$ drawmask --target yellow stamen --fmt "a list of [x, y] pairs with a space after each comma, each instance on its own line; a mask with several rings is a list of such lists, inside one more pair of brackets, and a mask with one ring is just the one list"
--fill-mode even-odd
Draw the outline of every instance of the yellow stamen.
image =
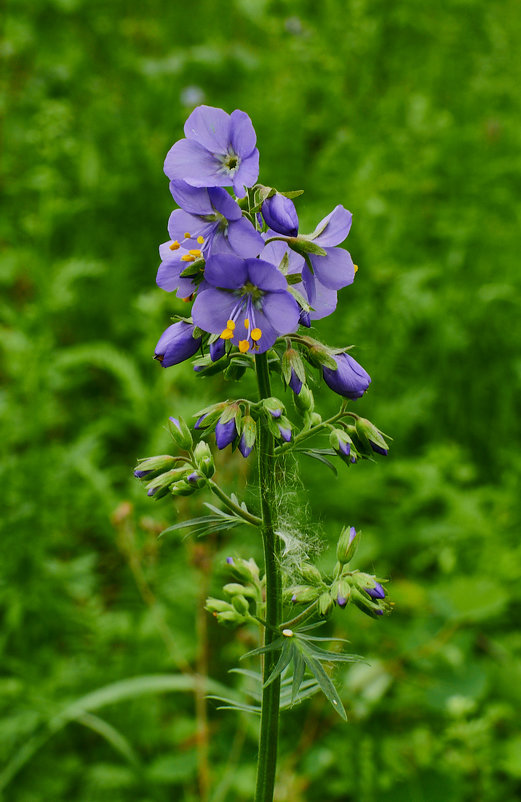
[[232, 320], [228, 320], [227, 323], [227, 329], [231, 330], [233, 332], [235, 328], [235, 322]]
[[252, 340], [256, 341], [260, 340], [261, 336], [262, 336], [262, 332], [260, 328], [255, 328], [251, 331], [250, 335]]
[[179, 249], [180, 247], [180, 245], [177, 240], [175, 240], [170, 244], [169, 249], [173, 251]]
[[250, 348], [250, 344], [247, 340], [243, 340], [239, 342], [239, 351], [242, 353], [246, 353], [249, 349]]
[[192, 249], [188, 251], [190, 252], [188, 253], [196, 257], [200, 257], [201, 255], [201, 250], [197, 249]]
[[203, 244], [204, 242], [204, 238], [203, 236], [199, 236], [198, 238], [197, 236], [197, 241], [199, 244]]
[[250, 324], [250, 322], [248, 318], [245, 318], [244, 323], [245, 328], [248, 329]]
[[183, 302], [188, 303], [192, 300], [191, 296], [188, 297], [182, 298]]
[[358, 265], [354, 264], [354, 270], [355, 274], [357, 273], [358, 269]]
[[195, 261], [195, 256], [194, 256], [189, 253], [190, 254], [186, 254], [181, 257], [181, 261], [187, 262], [191, 262]]
[[188, 239], [191, 238], [191, 234], [189, 232], [185, 232], [184, 235], [184, 237]]
[[233, 331], [227, 328], [228, 329], [224, 329], [220, 336], [220, 338], [225, 340], [233, 338]]

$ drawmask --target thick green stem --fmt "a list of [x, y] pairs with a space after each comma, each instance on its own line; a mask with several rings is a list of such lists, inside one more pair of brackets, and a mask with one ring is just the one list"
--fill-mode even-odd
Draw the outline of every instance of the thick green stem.
[[[282, 615], [282, 591], [279, 561], [279, 542], [274, 530], [275, 474], [274, 444], [273, 437], [266, 421], [261, 417], [259, 422], [258, 441], [258, 461], [260, 502], [262, 513], [262, 523], [261, 528], [264, 550], [266, 585], [266, 620], [265, 641], [266, 645], [276, 638]], [[273, 798], [276, 771], [280, 696], [280, 676], [263, 689], [255, 802], [272, 802]], [[260, 399], [271, 396], [269, 372], [266, 354], [256, 356], [257, 379]], [[266, 681], [278, 659], [279, 652], [269, 651], [265, 656], [262, 680]]]

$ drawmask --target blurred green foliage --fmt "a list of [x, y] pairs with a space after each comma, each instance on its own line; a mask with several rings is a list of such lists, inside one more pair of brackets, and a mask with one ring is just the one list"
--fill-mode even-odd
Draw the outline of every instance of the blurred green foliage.
[[[7, 802], [146, 802], [251, 800], [257, 723], [209, 708], [207, 723], [194, 668], [226, 684], [239, 684], [228, 671], [254, 640], [254, 633], [224, 633], [201, 611], [205, 592], [220, 587], [223, 557], [232, 550], [247, 557], [259, 547], [248, 539], [189, 542], [156, 538], [163, 525], [199, 510], [200, 498], [153, 504], [129, 476], [135, 459], [169, 447], [163, 424], [173, 411], [189, 416], [207, 400], [232, 392], [218, 381], [198, 380], [187, 365], [163, 372], [150, 355], [171, 314], [184, 306], [154, 287], [157, 253], [172, 204], [161, 165], [194, 102], [247, 110], [258, 132], [263, 183], [306, 191], [298, 205], [304, 232], [339, 202], [355, 213], [349, 248], [360, 269], [354, 286], [343, 291], [336, 316], [317, 325], [318, 336], [338, 345], [357, 343], [356, 355], [374, 378], [370, 394], [355, 406], [396, 439], [389, 459], [347, 470], [335, 481], [320, 464], [303, 465], [297, 507], [308, 500], [317, 535], [332, 544], [344, 522], [365, 530], [358, 566], [391, 577], [395, 614], [378, 623], [339, 609], [333, 624], [369, 662], [336, 671], [351, 721], [342, 725], [321, 697], [285, 715], [282, 724], [279, 800], [414, 802], [510, 802], [521, 794], [521, 678], [519, 510], [521, 330], [518, 256], [520, 159], [519, 101], [521, 20], [515, 0], [446, 0], [430, 5], [407, 0], [309, 0], [151, 1], [10, 0], [2, 11], [3, 210], [0, 220], [1, 273], [2, 483], [3, 517], [1, 578], [0, 781]], [[230, 489], [250, 492], [243, 462], [223, 453], [219, 475]], [[88, 710], [70, 704], [107, 684]], [[113, 684], [140, 675], [172, 675], [130, 686]], [[320, 403], [326, 408], [335, 402], [323, 388]]]

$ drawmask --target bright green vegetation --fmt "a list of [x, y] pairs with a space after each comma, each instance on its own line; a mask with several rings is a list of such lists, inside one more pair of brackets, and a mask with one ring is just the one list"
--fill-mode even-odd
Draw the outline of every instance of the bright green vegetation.
[[[136, 459], [168, 449], [165, 419], [176, 411], [188, 418], [220, 384], [197, 379], [188, 365], [163, 371], [150, 355], [172, 312], [187, 309], [154, 286], [158, 249], [172, 204], [161, 165], [189, 110], [181, 98], [187, 87], [200, 87], [205, 103], [248, 110], [258, 133], [263, 183], [282, 176], [280, 189], [305, 189], [305, 232], [340, 201], [355, 214], [348, 246], [359, 268], [354, 286], [340, 293], [341, 310], [315, 330], [330, 343], [361, 346], [353, 353], [374, 378], [369, 394], [353, 407], [395, 438], [388, 460], [344, 470], [337, 480], [318, 462], [301, 466], [320, 538], [333, 544], [343, 523], [364, 529], [357, 565], [390, 577], [395, 614], [379, 622], [338, 609], [329, 632], [347, 637], [368, 662], [335, 669], [350, 722], [344, 724], [321, 696], [283, 714], [280, 737], [280, 799], [295, 802], [512, 802], [521, 788], [521, 678], [519, 509], [521, 342], [519, 243], [521, 22], [515, 0], [451, 0], [424, 4], [407, 0], [171, 2], [88, 2], [81, 0], [12, 0], [2, 12], [3, 102], [1, 247], [2, 513], [0, 596], [0, 767], [5, 802], [250, 802], [255, 779], [258, 720], [203, 705], [204, 687], [193, 671], [212, 676], [211, 694], [240, 688], [245, 677], [227, 672], [256, 641], [245, 629], [240, 643], [202, 610], [205, 596], [227, 579], [223, 566], [226, 554], [261, 556], [247, 529], [199, 541], [156, 535], [165, 525], [200, 512], [200, 497], [153, 503], [130, 476]], [[242, 458], [225, 453], [218, 460], [219, 477], [231, 493], [247, 483]], [[292, 525], [306, 499], [296, 484]], [[335, 564], [332, 550], [323, 554], [324, 565]]]

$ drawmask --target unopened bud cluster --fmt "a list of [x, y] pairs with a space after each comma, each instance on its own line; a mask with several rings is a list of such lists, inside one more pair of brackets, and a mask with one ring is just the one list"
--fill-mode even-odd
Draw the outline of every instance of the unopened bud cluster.
[[229, 573], [235, 581], [223, 585], [223, 593], [227, 599], [211, 597], [207, 599], [205, 607], [219, 622], [228, 626], [236, 626], [258, 620], [254, 617], [263, 613], [263, 593], [264, 583], [259, 577], [259, 569], [253, 558], [247, 561], [243, 559], [228, 557], [226, 561]]
[[354, 527], [345, 527], [340, 534], [336, 550], [337, 562], [332, 580], [323, 576], [316, 566], [307, 563], [300, 567], [300, 573], [304, 584], [293, 585], [285, 591], [286, 600], [296, 604], [312, 604], [316, 601], [320, 615], [327, 616], [336, 605], [344, 609], [350, 601], [363, 612], [372, 617], [377, 617], [389, 610], [389, 604], [385, 602], [386, 594], [381, 583], [386, 581], [369, 574], [350, 569], [349, 565], [355, 554], [358, 546], [359, 534]]

